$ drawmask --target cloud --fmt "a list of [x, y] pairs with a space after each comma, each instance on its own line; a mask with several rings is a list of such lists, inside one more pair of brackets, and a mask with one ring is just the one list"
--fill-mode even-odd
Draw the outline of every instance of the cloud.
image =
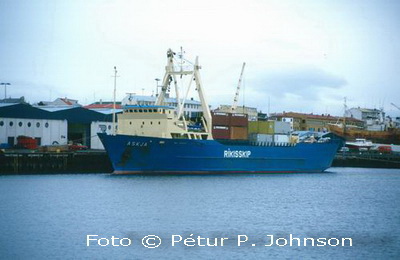
[[321, 69], [313, 67], [292, 67], [290, 68], [284, 68], [279, 70], [269, 70], [269, 72], [258, 72], [253, 79], [248, 80], [250, 84], [249, 88], [258, 95], [262, 95], [289, 98], [297, 97], [305, 100], [320, 100], [323, 93], [333, 89], [339, 89], [347, 84], [347, 81], [343, 78], [329, 73]]

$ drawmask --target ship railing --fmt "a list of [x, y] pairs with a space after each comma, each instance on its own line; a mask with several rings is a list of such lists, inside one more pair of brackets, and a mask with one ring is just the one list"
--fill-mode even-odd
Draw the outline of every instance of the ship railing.
[[268, 142], [256, 141], [252, 141], [251, 140], [250, 145], [257, 146], [275, 147], [292, 147], [296, 145], [296, 143], [280, 142]]

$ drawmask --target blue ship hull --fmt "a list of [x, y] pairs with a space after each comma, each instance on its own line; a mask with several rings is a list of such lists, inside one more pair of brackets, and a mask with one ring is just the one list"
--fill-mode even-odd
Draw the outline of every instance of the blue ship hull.
[[289, 173], [312, 172], [321, 172], [330, 167], [340, 142], [334, 140], [324, 143], [299, 143], [295, 145], [279, 146], [259, 146], [244, 142], [238, 143], [227, 143], [211, 140], [169, 139], [139, 136], [98, 134], [105, 148], [112, 163], [115, 174], [190, 174], [197, 173], [201, 174], [216, 173]]

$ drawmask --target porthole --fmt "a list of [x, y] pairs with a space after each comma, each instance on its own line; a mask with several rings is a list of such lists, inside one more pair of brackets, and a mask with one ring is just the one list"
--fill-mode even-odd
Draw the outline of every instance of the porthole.
[[18, 123], [19, 127], [22, 127], [23, 123], [21, 122]]
[[3, 126], [4, 125], [4, 121], [0, 121], [0, 126]]
[[129, 122], [130, 125], [132, 125], [132, 122]]
[[111, 130], [111, 125], [110, 126], [109, 124], [108, 129]]
[[29, 127], [31, 127], [31, 122], [28, 122], [27, 125]]
[[36, 124], [37, 129], [38, 128], [40, 127], [40, 123], [38, 121]]
[[46, 129], [47, 128], [49, 127], [49, 123], [46, 122], [45, 125]]
[[14, 126], [13, 125], [13, 121], [10, 121], [9, 124], [10, 127]]

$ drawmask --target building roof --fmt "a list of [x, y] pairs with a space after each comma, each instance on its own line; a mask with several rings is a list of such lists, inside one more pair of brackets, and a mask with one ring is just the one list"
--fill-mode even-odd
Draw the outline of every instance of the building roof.
[[[111, 102], [101, 103], [101, 104], [98, 102], [85, 106], [84, 107], [84, 108], [89, 109], [113, 109], [113, 103]], [[116, 109], [120, 109], [122, 108], [120, 103], [120, 101], [118, 105], [116, 102]]]
[[104, 121], [111, 122], [112, 120], [112, 115], [108, 115], [91, 110], [80, 107], [76, 107], [74, 108], [68, 109], [52, 112], [52, 114], [54, 114], [60, 119], [65, 119], [70, 123], [81, 123], [88, 124], [94, 121]]
[[17, 104], [13, 105], [0, 107], [0, 117], [9, 118], [20, 118], [39, 119], [60, 119], [50, 112], [37, 108], [30, 106], [32, 105], [24, 104]]
[[80, 107], [74, 107], [69, 109], [65, 109], [52, 112], [37, 108], [30, 105], [24, 104], [17, 104], [13, 105], [0, 107], [0, 117], [7, 118], [17, 118], [38, 119], [61, 120], [66, 120], [70, 123], [80, 123], [89, 124], [94, 121], [101, 121], [112, 122], [112, 114], [105, 114], [90, 110]]

